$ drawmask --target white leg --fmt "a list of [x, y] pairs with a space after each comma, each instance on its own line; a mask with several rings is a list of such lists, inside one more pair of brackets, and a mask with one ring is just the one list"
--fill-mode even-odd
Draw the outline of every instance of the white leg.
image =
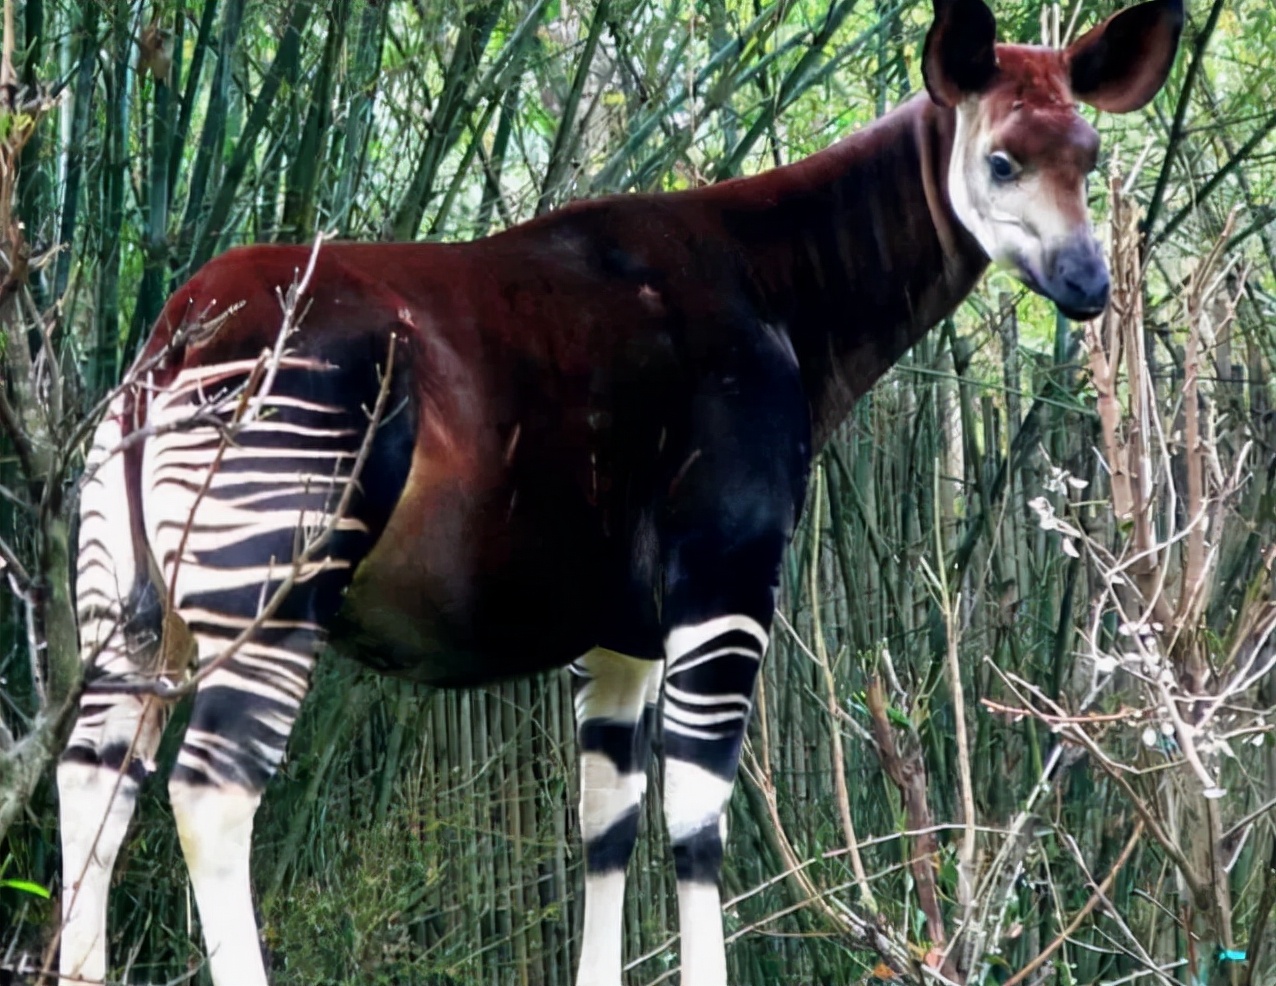
[[622, 869], [599, 873], [587, 872], [585, 878], [585, 902], [581, 953], [576, 982], [580, 986], [619, 986], [621, 981], [622, 959], [623, 911], [626, 874]]
[[87, 459], [89, 475], [82, 495], [76, 597], [82, 661], [96, 673], [81, 698], [76, 721], [57, 770], [62, 858], [62, 920], [59, 963], [60, 984], [102, 983], [107, 973], [107, 901], [112, 872], [134, 810], [140, 781], [149, 773], [167, 714], [157, 702], [119, 689], [118, 684], [133, 681], [152, 661], [159, 633], [158, 595], [145, 592], [145, 576], [140, 577], [135, 563], [123, 455], [112, 452], [121, 444], [125, 405], [119, 397], [99, 427]]
[[140, 782], [153, 768], [150, 760], [159, 742], [164, 717], [153, 700], [90, 689], [83, 697], [77, 722], [57, 770], [62, 858], [62, 921], [59, 968], [62, 984], [104, 981], [107, 969], [107, 903], [112, 872], [134, 810]]
[[66, 760], [58, 765], [57, 778], [60, 800], [60, 828], [63, 860], [62, 921], [59, 970], [61, 986], [83, 983], [101, 983], [106, 979], [107, 955], [106, 919], [109, 887], [113, 868], [135, 807], [138, 784], [131, 777], [106, 767]]
[[699, 884], [679, 882], [677, 894], [678, 898], [681, 951], [681, 981], [684, 986], [709, 986], [726, 983], [727, 975], [719, 887], [715, 884]]
[[719, 888], [717, 882], [723, 847], [726, 841], [726, 810], [733, 784], [692, 763], [665, 758], [665, 810], [668, 833], [675, 852], [681, 950], [681, 980], [684, 986], [726, 986], [726, 968]]
[[[267, 982], [253, 906], [250, 865], [254, 816], [266, 784], [283, 759], [285, 745], [298, 708], [304, 679], [299, 684], [287, 670], [315, 645], [314, 631], [296, 631], [282, 637], [275, 659], [283, 664], [273, 682], [244, 678], [241, 671], [262, 652], [260, 645], [250, 644], [225, 667], [217, 669], [202, 682], [168, 787], [173, 813], [195, 897], [214, 986], [266, 986]], [[202, 635], [196, 639], [202, 653], [212, 647], [212, 639]]]
[[623, 911], [626, 866], [636, 838], [641, 801], [647, 785], [646, 769], [651, 728], [662, 668], [658, 662], [639, 660], [601, 649], [592, 651], [572, 666], [581, 683], [575, 696], [580, 752], [580, 819], [586, 855], [585, 902], [581, 957], [577, 977], [577, 986], [621, 986]]
[[221, 787], [172, 781], [169, 786], [171, 802], [203, 929], [214, 986], [267, 986], [252, 904], [249, 867], [253, 819], [261, 794], [238, 787]]

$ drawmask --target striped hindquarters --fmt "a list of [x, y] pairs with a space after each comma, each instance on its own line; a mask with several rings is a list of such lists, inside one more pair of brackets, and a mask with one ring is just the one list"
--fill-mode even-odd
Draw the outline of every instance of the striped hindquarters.
[[130, 502], [123, 449], [127, 411], [127, 399], [121, 394], [111, 403], [106, 416], [97, 428], [87, 459], [80, 504], [80, 523], [76, 594], [82, 660], [106, 674], [122, 674], [131, 669], [125, 637], [127, 623], [138, 624], [135, 612], [149, 583], [139, 580], [139, 568], [132, 536], [134, 521], [131, 513], [138, 506]]
[[[148, 422], [157, 433], [148, 443], [142, 474], [147, 531], [175, 609], [195, 637], [200, 665], [219, 661], [203, 681], [174, 776], [193, 783], [238, 784], [258, 790], [281, 761], [288, 732], [307, 690], [314, 660], [354, 567], [371, 546], [372, 532], [358, 513], [359, 497], [351, 495], [340, 509], [370, 424], [371, 400], [343, 385], [343, 372], [328, 363], [297, 357], [284, 357], [266, 393], [258, 395], [248, 416], [235, 423], [241, 390], [258, 364], [253, 359], [185, 369], [152, 403]], [[225, 654], [248, 629], [252, 631], [227, 658]]]

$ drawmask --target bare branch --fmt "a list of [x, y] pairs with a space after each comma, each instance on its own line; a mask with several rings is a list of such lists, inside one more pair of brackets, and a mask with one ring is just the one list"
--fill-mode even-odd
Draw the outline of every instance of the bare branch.
[[1018, 986], [1023, 983], [1056, 951], [1071, 937], [1095, 908], [1105, 899], [1115, 878], [1128, 861], [1142, 836], [1144, 829], [1144, 822], [1140, 820], [1135, 823], [1131, 834], [1121, 852], [1104, 879], [1095, 889], [1088, 900], [1064, 929], [1045, 949], [1019, 971], [1006, 980], [1003, 986]]

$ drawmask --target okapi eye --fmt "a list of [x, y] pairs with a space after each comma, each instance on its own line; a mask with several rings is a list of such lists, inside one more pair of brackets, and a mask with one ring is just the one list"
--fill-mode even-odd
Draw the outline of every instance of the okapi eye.
[[1000, 182], [1008, 182], [1014, 180], [1020, 173], [1021, 167], [1014, 159], [1004, 152], [998, 151], [991, 154], [988, 159], [990, 170], [994, 180]]

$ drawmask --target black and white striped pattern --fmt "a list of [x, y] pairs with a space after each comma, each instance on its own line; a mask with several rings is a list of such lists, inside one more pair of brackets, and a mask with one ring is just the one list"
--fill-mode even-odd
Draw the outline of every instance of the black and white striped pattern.
[[758, 665], [767, 644], [767, 632], [753, 619], [743, 616], [725, 616], [699, 625], [676, 630], [669, 636], [664, 711], [665, 733], [688, 740], [715, 743], [737, 739], [751, 712], [753, 687]]
[[[160, 602], [134, 557], [132, 510], [126, 492], [124, 455], [120, 452], [129, 402], [118, 396], [97, 430], [88, 457], [82, 496], [76, 593], [82, 659], [86, 665], [86, 685], [73, 731], [58, 767], [63, 866], [61, 969], [84, 981], [101, 982], [106, 975], [106, 913], [111, 871], [135, 807], [139, 784], [150, 769], [166, 714], [156, 701], [122, 689], [121, 682], [150, 670], [159, 644]], [[78, 981], [64, 976], [63, 983]]]
[[664, 808], [678, 883], [683, 983], [726, 984], [726, 972], [718, 879], [726, 836], [726, 809], [734, 783], [740, 751], [752, 705], [754, 682], [769, 639], [766, 628], [748, 615], [727, 615], [672, 630], [666, 640], [666, 674], [662, 715], [665, 771]]
[[[314, 380], [332, 369], [312, 360], [284, 357], [268, 394], [253, 399], [245, 422], [227, 435], [240, 400], [237, 391], [257, 365], [255, 361], [208, 365], [185, 371], [152, 402], [147, 422], [159, 432], [148, 444], [142, 472], [148, 538], [176, 610], [195, 636], [200, 666], [217, 659], [232, 641], [259, 617], [263, 607], [292, 571], [293, 560], [309, 540], [331, 523], [341, 533], [366, 536], [367, 526], [355, 516], [333, 517], [364, 436], [345, 408], [309, 395]], [[315, 613], [335, 606], [352, 560], [338, 536], [331, 547], [297, 569], [297, 585], [274, 615], [261, 620], [258, 632], [204, 679], [173, 776], [178, 781], [260, 789], [282, 759], [287, 737], [306, 691], [324, 630]], [[193, 428], [182, 427], [197, 408], [208, 421]]]
[[87, 458], [82, 496], [76, 595], [82, 661], [86, 666], [87, 687], [65, 757], [87, 763], [106, 762], [118, 770], [134, 742], [140, 700], [112, 688], [124, 678], [146, 670], [159, 643], [160, 602], [137, 563], [132, 538], [133, 522], [126, 492], [124, 455], [120, 452], [128, 406], [124, 397], [117, 397], [97, 431]]
[[82, 660], [104, 672], [127, 671], [128, 649], [124, 642], [126, 604], [138, 579], [128, 515], [120, 517], [120, 507], [126, 508], [124, 456], [120, 451], [128, 407], [124, 396], [116, 397], [98, 428], [87, 458], [81, 501], [79, 547], [76, 589]]

